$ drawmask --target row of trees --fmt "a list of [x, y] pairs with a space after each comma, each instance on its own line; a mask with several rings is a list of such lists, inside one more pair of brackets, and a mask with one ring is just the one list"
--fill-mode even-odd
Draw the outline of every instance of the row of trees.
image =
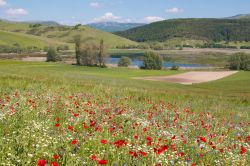
[[76, 63], [78, 65], [90, 66], [94, 66], [105, 67], [105, 61], [107, 57], [106, 50], [106, 48], [103, 40], [100, 40], [98, 44], [96, 41], [96, 40], [91, 39], [91, 38], [83, 40], [82, 40], [81, 36], [75, 36], [74, 40], [75, 42]]
[[250, 71], [250, 54], [242, 53], [238, 53], [234, 54], [230, 59], [229, 62], [229, 69], [234, 70], [241, 70]]

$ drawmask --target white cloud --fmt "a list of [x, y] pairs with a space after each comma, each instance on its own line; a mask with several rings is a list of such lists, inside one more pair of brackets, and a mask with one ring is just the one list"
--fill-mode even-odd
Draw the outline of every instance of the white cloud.
[[148, 22], [153, 22], [160, 21], [164, 20], [164, 18], [156, 16], [150, 16], [143, 18]]
[[113, 13], [109, 12], [105, 13], [103, 16], [96, 18], [94, 18], [93, 22], [106, 22], [110, 21], [115, 22], [127, 22], [131, 20], [127, 19], [123, 19], [123, 18], [119, 16], [115, 16]]
[[92, 2], [91, 1], [90, 6], [94, 8], [99, 8], [103, 7], [103, 4], [98, 2]]
[[7, 4], [6, 0], [0, 0], [0, 6], [4, 6], [7, 5]]
[[181, 13], [185, 11], [182, 9], [180, 9], [176, 7], [169, 9], [166, 10], [167, 13]]
[[28, 14], [28, 11], [24, 10], [26, 9], [20, 8], [11, 8], [9, 9], [5, 12], [9, 15], [13, 16], [26, 15]]

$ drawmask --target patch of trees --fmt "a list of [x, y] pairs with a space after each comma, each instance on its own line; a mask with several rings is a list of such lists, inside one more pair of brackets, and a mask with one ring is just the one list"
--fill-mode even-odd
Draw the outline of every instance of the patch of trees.
[[250, 46], [241, 46], [240, 49], [250, 49]]
[[127, 67], [131, 65], [132, 63], [131, 59], [128, 57], [121, 57], [118, 63], [118, 66], [121, 67]]
[[156, 53], [152, 52], [146, 52], [144, 56], [144, 65], [140, 68], [144, 69], [153, 70], [161, 70], [162, 68], [162, 59], [160, 55]]
[[182, 37], [190, 39], [197, 39], [217, 42], [220, 41], [250, 41], [250, 20], [246, 20], [220, 19], [171, 19], [173, 20], [168, 20], [157, 22], [143, 26], [135, 28], [125, 31], [121, 32], [117, 32], [116, 34], [129, 39], [140, 42], [156, 41], [163, 42], [169, 39], [178, 37]]
[[81, 36], [75, 36], [74, 40], [75, 42], [76, 63], [77, 65], [92, 66], [106, 67], [105, 61], [107, 57], [106, 48], [104, 44], [104, 40], [101, 40], [98, 42], [95, 40], [91, 38], [83, 40], [82, 41]]
[[41, 24], [37, 23], [39, 24], [31, 24], [30, 23], [29, 28], [34, 28], [41, 27], [43, 25]]
[[242, 53], [238, 53], [234, 54], [230, 59], [229, 62], [229, 69], [234, 70], [241, 70], [250, 71], [250, 54]]
[[22, 47], [17, 43], [14, 44], [9, 46], [10, 45], [0, 45], [0, 53], [18, 53], [18, 54], [22, 53], [26, 53], [37, 52], [41, 50], [41, 49], [35, 46], [23, 47]]
[[224, 48], [237, 49], [237, 46], [233, 46], [220, 44], [212, 43], [205, 43], [205, 44], [200, 47], [203, 48]]

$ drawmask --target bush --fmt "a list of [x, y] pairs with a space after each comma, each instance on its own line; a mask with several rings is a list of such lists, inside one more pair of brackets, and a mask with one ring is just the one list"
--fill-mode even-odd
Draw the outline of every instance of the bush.
[[132, 64], [131, 59], [128, 57], [121, 57], [118, 63], [118, 66], [121, 67], [127, 67]]
[[202, 46], [200, 47], [203, 48], [224, 48], [237, 49], [237, 46], [233, 46], [220, 44], [212, 43], [206, 43]]
[[179, 66], [175, 65], [174, 64], [171, 68], [171, 70], [179, 70]]
[[50, 62], [55, 62], [57, 58], [57, 54], [55, 49], [52, 47], [51, 46], [48, 50], [47, 55], [47, 60], [45, 61]]
[[57, 47], [57, 51], [65, 51], [69, 50], [69, 46], [67, 45], [61, 45]]
[[229, 69], [234, 70], [241, 70], [250, 71], [250, 54], [242, 53], [238, 53], [234, 54], [230, 59], [229, 62]]
[[144, 56], [144, 66], [142, 67], [143, 69], [156, 70], [161, 70], [162, 66], [162, 59], [159, 55], [159, 54], [152, 52], [146, 52]]
[[150, 46], [151, 49], [156, 50], [164, 50], [164, 45], [161, 43], [152, 43]]
[[241, 46], [240, 49], [250, 49], [250, 46]]

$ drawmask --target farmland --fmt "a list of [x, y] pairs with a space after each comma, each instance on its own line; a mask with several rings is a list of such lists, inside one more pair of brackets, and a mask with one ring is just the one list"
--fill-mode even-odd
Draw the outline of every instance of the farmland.
[[1, 165], [33, 165], [45, 162], [49, 165], [101, 165], [105, 164], [112, 165], [205, 165], [247, 165], [249, 161], [249, 152], [250, 78], [250, 73], [243, 71], [226, 78], [211, 82], [187, 86], [162, 82], [156, 82], [131, 79], [135, 77], [175, 75], [186, 71], [171, 71], [167, 70], [153, 71], [119, 68], [107, 68], [83, 67], [51, 63], [7, 61], [0, 61], [0, 133], [1, 137], [0, 146], [2, 150], [0, 154]]

